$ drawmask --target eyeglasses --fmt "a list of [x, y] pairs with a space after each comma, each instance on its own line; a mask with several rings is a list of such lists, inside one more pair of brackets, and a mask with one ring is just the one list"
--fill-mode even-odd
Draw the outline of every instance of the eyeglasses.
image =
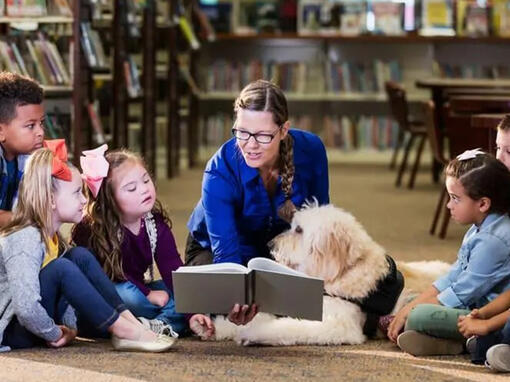
[[273, 134], [261, 133], [257, 133], [253, 134], [249, 132], [242, 130], [240, 130], [233, 128], [232, 131], [233, 136], [237, 139], [247, 141], [252, 137], [259, 143], [263, 144], [267, 144], [271, 143], [274, 138], [277, 134], [281, 127], [280, 125]]

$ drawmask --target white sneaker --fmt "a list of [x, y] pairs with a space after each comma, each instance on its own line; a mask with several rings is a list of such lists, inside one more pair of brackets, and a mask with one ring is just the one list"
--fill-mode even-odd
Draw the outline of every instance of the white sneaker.
[[171, 338], [163, 335], [158, 335], [156, 340], [152, 341], [147, 341], [134, 340], [122, 339], [114, 335], [113, 335], [111, 340], [114, 349], [120, 351], [150, 352], [158, 353], [166, 351], [170, 349], [175, 342], [175, 338]]
[[170, 325], [158, 319], [148, 319], [144, 317], [136, 317], [142, 324], [146, 329], [150, 330], [159, 335], [167, 336], [173, 338], [177, 338], [179, 337], [178, 333], [174, 331]]
[[510, 345], [504, 344], [499, 344], [493, 346], [488, 349], [486, 356], [486, 366], [491, 369], [498, 372], [510, 372]]

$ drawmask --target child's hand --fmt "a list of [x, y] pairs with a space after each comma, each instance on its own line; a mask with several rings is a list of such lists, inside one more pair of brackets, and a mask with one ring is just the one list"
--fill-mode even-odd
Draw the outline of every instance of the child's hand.
[[59, 348], [64, 346], [68, 344], [73, 341], [77, 334], [77, 330], [71, 329], [63, 325], [59, 325], [60, 328], [62, 332], [62, 336], [57, 340], [52, 342], [47, 342], [48, 346], [55, 348]]
[[485, 319], [484, 318], [479, 309], [474, 309], [470, 312], [469, 316], [473, 318], [481, 319]]
[[189, 325], [191, 330], [203, 340], [207, 340], [212, 338], [215, 333], [215, 328], [214, 324], [211, 319], [207, 316], [202, 314], [195, 314], [190, 318]]
[[167, 292], [162, 290], [153, 290], [147, 295], [147, 299], [154, 305], [158, 306], [163, 307], [167, 304], [169, 300], [169, 296]]
[[464, 337], [468, 338], [474, 335], [480, 336], [485, 335], [489, 333], [489, 329], [486, 321], [482, 319], [474, 318], [470, 315], [465, 316], [460, 316], [458, 322], [458, 327], [459, 331]]

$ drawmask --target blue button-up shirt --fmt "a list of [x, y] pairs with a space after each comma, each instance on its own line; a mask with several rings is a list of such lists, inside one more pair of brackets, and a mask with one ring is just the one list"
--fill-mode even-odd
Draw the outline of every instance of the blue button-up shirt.
[[[247, 166], [234, 138], [225, 143], [208, 162], [203, 178], [202, 195], [187, 224], [191, 234], [201, 246], [212, 250], [214, 263], [231, 262], [246, 264], [251, 258], [259, 256], [269, 256], [267, 243], [278, 234], [289, 228], [289, 224], [279, 218], [276, 213], [285, 200], [285, 196], [281, 188], [281, 179], [279, 178], [276, 194], [270, 199], [257, 169]], [[329, 203], [329, 191], [328, 166], [325, 148], [319, 137], [309, 132], [291, 129], [290, 133], [294, 140], [294, 158], [295, 174], [293, 179], [291, 200], [298, 207], [308, 200], [317, 199], [320, 205]]]
[[479, 308], [491, 301], [504, 291], [510, 288], [510, 220], [509, 215], [489, 214], [479, 227], [473, 225], [464, 236], [457, 260], [453, 265], [448, 274], [435, 281], [433, 285], [439, 290], [438, 300], [444, 305], [449, 307], [465, 309]]

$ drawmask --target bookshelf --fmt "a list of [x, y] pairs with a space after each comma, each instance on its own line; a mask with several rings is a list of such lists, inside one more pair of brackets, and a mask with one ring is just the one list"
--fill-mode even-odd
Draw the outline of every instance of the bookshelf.
[[70, 1], [61, 1], [49, 0], [42, 2], [2, 2], [0, 9], [0, 29], [2, 36], [0, 43], [0, 69], [14, 72], [34, 78], [44, 88], [47, 126], [46, 135], [50, 138], [62, 137], [67, 140], [71, 159], [76, 163], [89, 136], [89, 128], [85, 109], [86, 101], [90, 96], [91, 89], [88, 70], [85, 64], [80, 44], [81, 33], [78, 21], [88, 16], [88, 2], [78, 0]]
[[[228, 137], [228, 115], [232, 116], [232, 102], [246, 83], [258, 78], [274, 80], [282, 87], [288, 99], [290, 112], [298, 126], [304, 126], [321, 135], [327, 144], [349, 150], [357, 148], [360, 142], [371, 140], [354, 138], [351, 144], [336, 145], [335, 131], [325, 131], [336, 125], [335, 130], [352, 130], [344, 125], [347, 117], [358, 130], [366, 129], [367, 123], [374, 126], [373, 135], [379, 136], [383, 128], [377, 128], [381, 117], [388, 116], [387, 99], [381, 84], [389, 78], [380, 75], [385, 72], [370, 67], [377, 61], [385, 63], [396, 61], [399, 67], [399, 80], [406, 88], [411, 107], [418, 111], [417, 104], [430, 98], [430, 92], [415, 85], [417, 80], [431, 77], [480, 78], [487, 76], [499, 79], [510, 78], [510, 39], [507, 34], [471, 35], [462, 32], [452, 35], [421, 35], [418, 25], [397, 35], [376, 34], [367, 30], [359, 34], [344, 35], [337, 31], [322, 29], [304, 32], [299, 29], [289, 30], [281, 26], [272, 32], [256, 30], [235, 34], [237, 13], [235, 1], [221, 0], [217, 4], [232, 4], [230, 26], [217, 31], [216, 40], [206, 45], [200, 53], [199, 61], [200, 107], [203, 117], [200, 123], [200, 141], [202, 145], [209, 140], [219, 143]], [[350, 66], [350, 72], [359, 77], [355, 82], [368, 82], [369, 86], [364, 85], [352, 88], [338, 85], [338, 81], [346, 81], [345, 76], [335, 80], [330, 68], [338, 67], [340, 72], [344, 65]], [[375, 149], [390, 148], [392, 143], [390, 128], [384, 128], [384, 141], [374, 145]], [[304, 4], [320, 8], [326, 1], [297, 1], [300, 8]], [[207, 125], [215, 127], [216, 133], [208, 134]], [[312, 77], [308, 79], [308, 72], [318, 71]], [[353, 131], [351, 137], [358, 135]]]

